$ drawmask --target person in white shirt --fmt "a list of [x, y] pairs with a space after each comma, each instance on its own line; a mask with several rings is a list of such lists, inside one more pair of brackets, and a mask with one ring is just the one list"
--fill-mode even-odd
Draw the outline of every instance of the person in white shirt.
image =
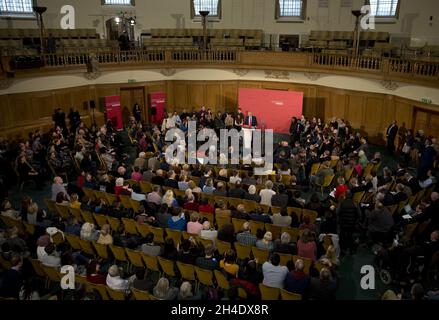
[[41, 261], [44, 266], [53, 267], [60, 267], [61, 265], [61, 258], [59, 257], [59, 253], [55, 251], [55, 248], [53, 244], [49, 243], [45, 248], [44, 252], [42, 252], [41, 259]]
[[211, 229], [211, 225], [209, 221], [205, 221], [203, 224], [203, 229], [201, 230], [200, 237], [204, 239], [207, 239], [212, 240], [213, 243], [215, 243], [217, 236], [218, 231], [214, 229]]
[[260, 204], [271, 206], [271, 197], [277, 193], [272, 190], [273, 186], [273, 182], [271, 181], [267, 181], [265, 184], [265, 189], [261, 190], [259, 194], [261, 198]]
[[432, 171], [433, 170], [429, 170], [427, 174], [428, 176], [428, 178], [426, 180], [422, 181], [419, 182], [420, 187], [424, 189], [426, 189], [433, 185], [437, 183], [437, 180]]
[[235, 171], [231, 177], [230, 176], [229, 182], [233, 184], [235, 184], [239, 182], [239, 184], [242, 180], [239, 175], [239, 172], [237, 171]]
[[131, 194], [131, 199], [137, 201], [141, 201], [145, 200], [146, 202], [146, 195], [142, 193], [141, 192], [140, 188], [137, 186], [133, 186]]
[[120, 277], [120, 271], [118, 266], [117, 265], [113, 265], [108, 269], [108, 274], [106, 279], [106, 283], [111, 289], [119, 291], [126, 291], [129, 287], [129, 281], [124, 279]]
[[276, 253], [274, 253], [271, 258], [271, 262], [265, 262], [262, 267], [263, 275], [264, 276], [263, 283], [264, 285], [275, 288], [284, 288], [284, 283], [286, 276], [289, 272], [287, 266], [280, 266], [280, 256]]
[[168, 130], [175, 127], [175, 120], [172, 114], [170, 113], [169, 113], [167, 118], [163, 120], [161, 131], [164, 133]]

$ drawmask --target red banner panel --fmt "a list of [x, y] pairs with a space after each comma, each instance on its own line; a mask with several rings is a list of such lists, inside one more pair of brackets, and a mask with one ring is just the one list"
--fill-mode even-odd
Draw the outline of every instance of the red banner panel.
[[239, 88], [239, 105], [245, 115], [250, 112], [257, 117], [258, 127], [260, 129], [272, 129], [276, 133], [281, 133], [288, 134], [292, 118], [296, 117], [300, 118], [303, 111], [303, 101], [304, 93], [300, 92], [273, 90], [254, 89], [246, 88]]
[[108, 96], [106, 97], [105, 98], [105, 103], [107, 120], [111, 120], [113, 127], [117, 130], [122, 130], [123, 128], [122, 114], [121, 109], [120, 100], [120, 96]]
[[150, 118], [151, 122], [157, 124], [161, 124], [164, 118], [165, 118], [166, 100], [166, 93], [162, 92], [158, 92], [154, 93], [151, 93], [150, 96], [151, 105], [150, 114]]

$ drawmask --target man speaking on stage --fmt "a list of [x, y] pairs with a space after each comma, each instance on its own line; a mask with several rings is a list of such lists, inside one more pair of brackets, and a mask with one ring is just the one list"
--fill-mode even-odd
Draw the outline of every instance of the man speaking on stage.
[[252, 145], [252, 135], [253, 131], [257, 128], [257, 117], [253, 116], [251, 112], [248, 112], [247, 116], [243, 124], [244, 142], [244, 149], [250, 149], [251, 151]]

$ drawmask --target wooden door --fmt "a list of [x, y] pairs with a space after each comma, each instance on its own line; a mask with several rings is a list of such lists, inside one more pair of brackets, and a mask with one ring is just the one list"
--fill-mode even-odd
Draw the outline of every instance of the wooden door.
[[415, 108], [414, 115], [414, 126], [413, 128], [415, 132], [418, 130], [423, 130], [426, 136], [431, 136], [435, 138], [439, 138], [439, 112], [436, 112], [424, 109]]
[[[147, 115], [145, 95], [143, 87], [138, 87], [134, 88], [124, 88], [120, 90], [121, 108], [123, 114], [128, 114], [132, 115], [133, 106], [137, 103], [142, 111], [142, 121], [146, 121], [144, 120], [147, 119]], [[124, 123], [125, 121], [127, 119], [124, 119]]]

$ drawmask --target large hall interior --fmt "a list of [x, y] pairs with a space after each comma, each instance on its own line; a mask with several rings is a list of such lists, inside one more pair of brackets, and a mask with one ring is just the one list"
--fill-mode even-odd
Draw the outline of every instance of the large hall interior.
[[326, 300], [439, 300], [439, 192], [437, 183], [439, 160], [439, 2], [434, 0], [72, 0], [0, 0], [0, 300], [125, 300], [211, 301]]

